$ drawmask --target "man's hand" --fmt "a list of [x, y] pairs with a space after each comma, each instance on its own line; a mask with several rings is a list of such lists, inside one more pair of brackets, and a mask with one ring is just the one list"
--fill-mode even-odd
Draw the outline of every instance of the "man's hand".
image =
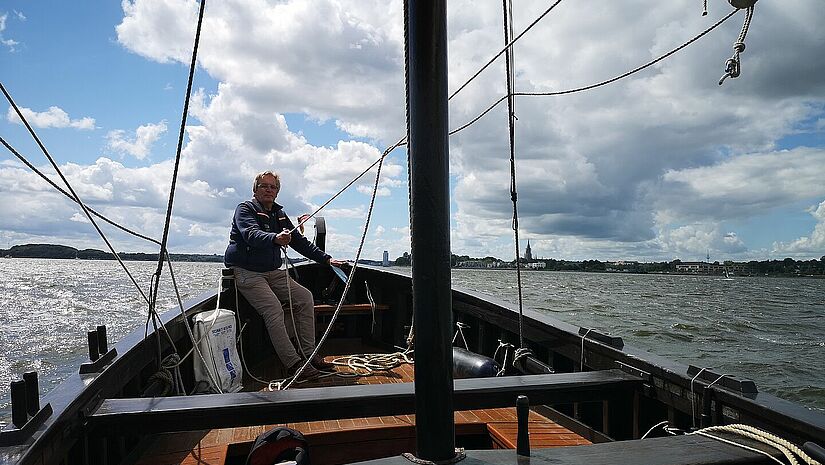
[[277, 234], [274, 240], [275, 243], [281, 246], [285, 246], [289, 244], [291, 239], [291, 235], [288, 229], [284, 228], [282, 232]]
[[346, 261], [337, 260], [333, 259], [329, 259], [328, 264], [331, 266], [335, 266], [339, 267], [347, 263], [346, 262]]

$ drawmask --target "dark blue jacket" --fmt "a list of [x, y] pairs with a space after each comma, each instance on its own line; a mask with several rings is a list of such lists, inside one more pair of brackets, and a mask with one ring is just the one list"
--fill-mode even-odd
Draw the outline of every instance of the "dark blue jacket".
[[[291, 230], [295, 227], [283, 211], [281, 204], [273, 203], [272, 212], [266, 212], [257, 200], [252, 199], [239, 204], [234, 213], [230, 236], [230, 242], [225, 253], [224, 262], [227, 267], [237, 266], [252, 271], [263, 272], [275, 270], [281, 267], [282, 261], [280, 246], [274, 242], [275, 236], [285, 228]], [[320, 263], [326, 263], [331, 257], [308, 240], [296, 230], [292, 234], [291, 240], [289, 245], [303, 256]]]

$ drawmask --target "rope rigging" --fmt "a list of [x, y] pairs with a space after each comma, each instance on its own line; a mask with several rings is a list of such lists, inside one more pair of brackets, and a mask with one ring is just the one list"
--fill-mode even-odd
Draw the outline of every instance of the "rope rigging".
[[744, 8], [746, 12], [744, 22], [737, 41], [733, 45], [734, 52], [731, 58], [726, 61], [725, 69], [725, 73], [720, 79], [718, 83], [720, 86], [729, 76], [732, 80], [740, 76], [741, 70], [740, 54], [745, 51], [745, 45], [744, 41], [748, 31], [754, 12], [754, 7], [751, 3], [750, 7]]
[[[607, 85], [630, 76], [647, 68], [663, 60], [685, 48], [704, 36], [722, 24], [740, 10], [733, 10], [728, 14], [714, 24], [686, 42], [664, 54], [648, 62], [629, 71], [609, 79], [589, 85], [584, 86], [561, 91], [541, 92], [515, 92], [513, 96], [554, 96], [571, 94], [586, 91]], [[449, 132], [449, 134], [453, 135], [467, 128], [475, 123], [509, 97], [505, 94], [477, 116], [463, 125]]]
[[[69, 190], [65, 191], [28, 162], [1, 137], [2, 144], [32, 170], [46, 180], [56, 189], [77, 203], [94, 226], [149, 306], [146, 326], [148, 335], [149, 320], [154, 324], [155, 333], [162, 327], [172, 348], [177, 351], [156, 310], [156, 306], [164, 260], [168, 262], [173, 285], [181, 312], [185, 314], [167, 249], [169, 230], [194, 75], [206, 0], [201, 0], [192, 54], [164, 227], [161, 242], [137, 233], [117, 224], [86, 206], [77, 195], [1, 83], [0, 88]], [[524, 349], [523, 330], [523, 304], [520, 261], [519, 232], [515, 162], [515, 96], [551, 96], [577, 93], [610, 84], [648, 68], [683, 49], [722, 24], [736, 13], [736, 9], [690, 40], [653, 60], [618, 76], [593, 84], [563, 91], [545, 92], [516, 92], [514, 82], [513, 45], [556, 7], [562, 0], [555, 1], [525, 29], [514, 38], [512, 3], [503, 0], [505, 47], [485, 64], [449, 96], [450, 100], [464, 89], [504, 53], [506, 62], [507, 93], [471, 121], [452, 131], [448, 135], [456, 134], [475, 123], [506, 99], [508, 103], [508, 120], [511, 181], [510, 190], [513, 212], [512, 226], [514, 233], [519, 309], [519, 350]], [[158, 263], [149, 288], [149, 297], [144, 293], [94, 220], [93, 215], [129, 234], [160, 245]], [[329, 326], [306, 361], [290, 380], [279, 387], [286, 390], [294, 383], [322, 346], [339, 314], [356, 272], [372, 216], [384, 160], [391, 152], [407, 143], [408, 134], [382, 152], [379, 158], [313, 212], [302, 219], [290, 232], [294, 231], [316, 215], [377, 165], [373, 190], [359, 246], [341, 298], [337, 305]], [[726, 72], [719, 81], [720, 86], [726, 78], [737, 78], [740, 73], [740, 55], [745, 49], [744, 41], [753, 15], [753, 5], [746, 9], [745, 21], [738, 40], [734, 45], [734, 54], [726, 63]], [[158, 338], [158, 361], [164, 370], [176, 369], [192, 352], [173, 360], [160, 359], [160, 342]], [[388, 365], [365, 356], [363, 361], [345, 362], [349, 366], [365, 369]], [[410, 347], [394, 360], [404, 360], [409, 364]], [[407, 73], [407, 52], [405, 39], [405, 76]], [[195, 342], [190, 327], [186, 324], [190, 339]], [[203, 356], [197, 348], [197, 343], [193, 348], [203, 360]], [[177, 384], [178, 373], [173, 377], [173, 384]], [[707, 13], [707, 2], [705, 1], [703, 15]], [[582, 358], [584, 353], [584, 335], [582, 339]], [[405, 18], [405, 37], [408, 25]]]
[[[28, 131], [50, 163], [69, 191], [74, 200], [81, 208], [81, 209], [103, 240], [115, 258], [124, 270], [145, 301], [148, 302], [148, 298], [111, 244], [94, 219], [87, 206], [82, 201], [58, 166], [56, 162], [29, 123], [2, 83], [0, 83], [0, 89]], [[9, 148], [11, 147], [3, 143]]]
[[[179, 133], [174, 166], [166, 215], [159, 253], [157, 269], [153, 277], [152, 291], [149, 303], [149, 312], [152, 316], [156, 332], [158, 328], [154, 321], [160, 319], [156, 312], [157, 295], [160, 285], [160, 280], [164, 259], [169, 257], [166, 252], [174, 198], [186, 123], [194, 74], [197, 63], [197, 54], [202, 26], [206, 0], [201, 0], [188, 79]], [[188, 330], [193, 341], [195, 340], [191, 333], [191, 328], [186, 324]], [[170, 343], [174, 351], [177, 351], [170, 337]]]
[[[49, 183], [55, 189], [74, 202], [79, 202], [71, 194], [67, 192], [55, 183], [39, 170], [24, 157], [0, 135], [0, 142], [23, 163], [36, 174]], [[117, 223], [101, 214], [90, 207], [86, 206], [88, 211], [102, 220], [126, 233], [153, 243], [160, 245], [160, 241], [136, 232]]]
[[[505, 56], [506, 68], [506, 85], [508, 97], [508, 118], [509, 140], [510, 170], [510, 191], [513, 208], [512, 221], [512, 226], [514, 237], [515, 256], [517, 283], [519, 316], [518, 320], [519, 332], [519, 348], [524, 348], [523, 331], [523, 302], [520, 257], [517, 184], [516, 179], [515, 150], [515, 103], [513, 95], [514, 83], [513, 47], [509, 45], [506, 48], [507, 52]], [[503, 10], [504, 38], [505, 44], [509, 44], [513, 30], [512, 2], [502, 0]]]
[[[283, 386], [283, 389], [288, 389], [317, 355], [321, 346], [322, 346], [329, 334], [343, 306], [346, 297], [353, 282], [368, 231], [377, 195], [384, 157], [379, 159], [372, 193], [363, 231], [360, 240], [355, 259], [349, 274], [341, 297], [331, 318], [331, 322], [313, 350], [311, 355], [307, 357], [305, 362], [296, 372], [293, 378]], [[385, 153], [390, 153], [386, 150]]]
[[[496, 60], [509, 49], [531, 29], [543, 19], [562, 1], [558, 0], [552, 4], [540, 15], [524, 30], [516, 37], [506, 43], [505, 47], [494, 56], [461, 85], [458, 89], [453, 92], [448, 98], [449, 101], [458, 94]], [[299, 222], [291, 232], [298, 228], [311, 218], [312, 218], [325, 207], [350, 187], [380, 162], [393, 151], [401, 146], [405, 146], [408, 139], [408, 134], [405, 134], [394, 144], [388, 147], [381, 155], [378, 159], [354, 178], [346, 185], [312, 213]], [[407, 61], [408, 49], [405, 41], [405, 48], [404, 71], [406, 77], [408, 64]], [[404, 31], [406, 37], [408, 25], [406, 15], [404, 21]], [[409, 100], [409, 90], [407, 89], [405, 103]], [[410, 116], [407, 114], [407, 122]]]
[[505, 47], [494, 56], [455, 91], [450, 95], [449, 100], [456, 96], [460, 92], [503, 54], [508, 50], [510, 50], [515, 43], [534, 26], [539, 22], [559, 4], [562, 0], [558, 0], [552, 4], [540, 15], [523, 31], [511, 41], [505, 41]]

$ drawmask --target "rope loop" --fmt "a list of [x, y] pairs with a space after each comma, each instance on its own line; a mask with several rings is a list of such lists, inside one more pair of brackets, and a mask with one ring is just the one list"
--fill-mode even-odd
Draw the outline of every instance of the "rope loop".
[[452, 340], [452, 342], [454, 345], [459, 335], [463, 343], [465, 349], [469, 350], [469, 346], [463, 331], [464, 329], [468, 329], [470, 326], [463, 322], [457, 321], [456, 324], [457, 329]]
[[[500, 339], [498, 339], [499, 345], [493, 355], [493, 359], [496, 360], [499, 352], [503, 347], [504, 353], [502, 361], [500, 370], [496, 374], [496, 378], [504, 375], [508, 366], [508, 356], [514, 347], [512, 343], [504, 342]], [[509, 365], [512, 366], [513, 359], [512, 361], [511, 359]]]

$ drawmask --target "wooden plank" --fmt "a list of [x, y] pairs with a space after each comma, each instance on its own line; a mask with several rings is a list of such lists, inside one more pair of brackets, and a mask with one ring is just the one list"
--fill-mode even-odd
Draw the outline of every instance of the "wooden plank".
[[[106, 399], [88, 419], [90, 425], [114, 433], [150, 433], [221, 428], [300, 420], [311, 421], [345, 418], [408, 414], [413, 413], [415, 404], [414, 386], [410, 382], [380, 385], [327, 387], [271, 392], [247, 392], [196, 396], [140, 399]], [[593, 372], [455, 380], [454, 385], [456, 411], [511, 405], [518, 394], [528, 395], [534, 404], [547, 404], [622, 398], [638, 387], [642, 380], [619, 370]]]
[[[357, 314], [368, 314], [372, 313], [372, 306], [369, 304], [344, 304], [341, 309], [340, 315]], [[332, 314], [335, 310], [337, 306], [325, 304], [315, 304], [315, 314]], [[389, 305], [383, 304], [376, 304], [375, 309], [377, 311], [386, 311], [390, 309]]]
[[[591, 442], [531, 410], [528, 420], [529, 439], [531, 448], [543, 448], [591, 444]], [[498, 408], [484, 411], [492, 417], [497, 419], [486, 423], [488, 432], [498, 448], [509, 449], [516, 449], [518, 430], [517, 414], [515, 408]]]
[[198, 447], [189, 451], [177, 452], [173, 452], [148, 456], [144, 456], [134, 465], [224, 465], [227, 457], [228, 445], [220, 445], [222, 446], [202, 447]]

